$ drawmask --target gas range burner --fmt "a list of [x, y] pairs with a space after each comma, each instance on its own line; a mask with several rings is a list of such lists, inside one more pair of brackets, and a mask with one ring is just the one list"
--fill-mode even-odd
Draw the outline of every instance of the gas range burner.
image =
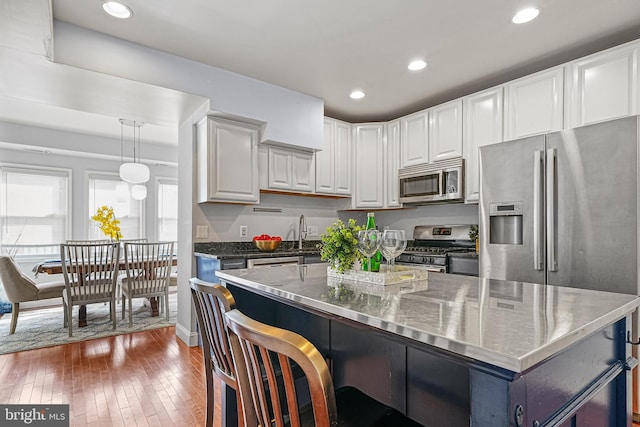
[[446, 254], [449, 248], [437, 247], [429, 247], [414, 246], [406, 248], [405, 252], [410, 253], [435, 255]]

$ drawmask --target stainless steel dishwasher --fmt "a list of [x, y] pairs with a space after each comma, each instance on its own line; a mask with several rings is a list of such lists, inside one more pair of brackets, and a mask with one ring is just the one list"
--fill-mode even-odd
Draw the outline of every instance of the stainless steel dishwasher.
[[266, 267], [273, 267], [285, 265], [296, 264], [303, 264], [303, 256], [289, 256], [287, 257], [273, 257], [261, 258], [247, 259], [247, 268]]

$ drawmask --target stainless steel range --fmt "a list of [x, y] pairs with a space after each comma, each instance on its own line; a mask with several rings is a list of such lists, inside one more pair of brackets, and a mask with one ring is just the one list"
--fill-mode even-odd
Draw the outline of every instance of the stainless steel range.
[[478, 270], [478, 259], [475, 253], [475, 242], [469, 239], [469, 225], [423, 225], [414, 227], [413, 240], [402, 254], [396, 258], [396, 265], [419, 265], [431, 271], [437, 272], [476, 275]]

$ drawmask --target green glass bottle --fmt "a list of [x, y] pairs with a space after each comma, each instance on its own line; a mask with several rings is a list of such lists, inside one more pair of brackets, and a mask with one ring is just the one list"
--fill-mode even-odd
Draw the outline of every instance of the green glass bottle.
[[[377, 250], [375, 254], [371, 258], [371, 267], [370, 271], [375, 272], [379, 272], [380, 266], [382, 259], [382, 255], [380, 251], [381, 250]], [[367, 215], [367, 222], [366, 229], [376, 229], [375, 221], [373, 212], [369, 212]], [[369, 271], [368, 264], [368, 260], [366, 259], [362, 261], [362, 269], [365, 271]]]

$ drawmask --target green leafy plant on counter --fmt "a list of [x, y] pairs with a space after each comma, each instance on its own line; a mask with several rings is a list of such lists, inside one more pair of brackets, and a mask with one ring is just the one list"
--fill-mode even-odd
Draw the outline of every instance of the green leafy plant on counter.
[[470, 225], [469, 230], [469, 239], [473, 241], [477, 240], [478, 238], [478, 225]]
[[330, 263], [331, 267], [341, 273], [352, 268], [356, 260], [362, 259], [362, 255], [358, 249], [357, 233], [363, 228], [357, 225], [355, 219], [349, 219], [346, 225], [342, 220], [337, 220], [332, 226], [327, 228], [325, 233], [321, 235], [321, 242], [317, 246], [320, 250], [321, 259]]

